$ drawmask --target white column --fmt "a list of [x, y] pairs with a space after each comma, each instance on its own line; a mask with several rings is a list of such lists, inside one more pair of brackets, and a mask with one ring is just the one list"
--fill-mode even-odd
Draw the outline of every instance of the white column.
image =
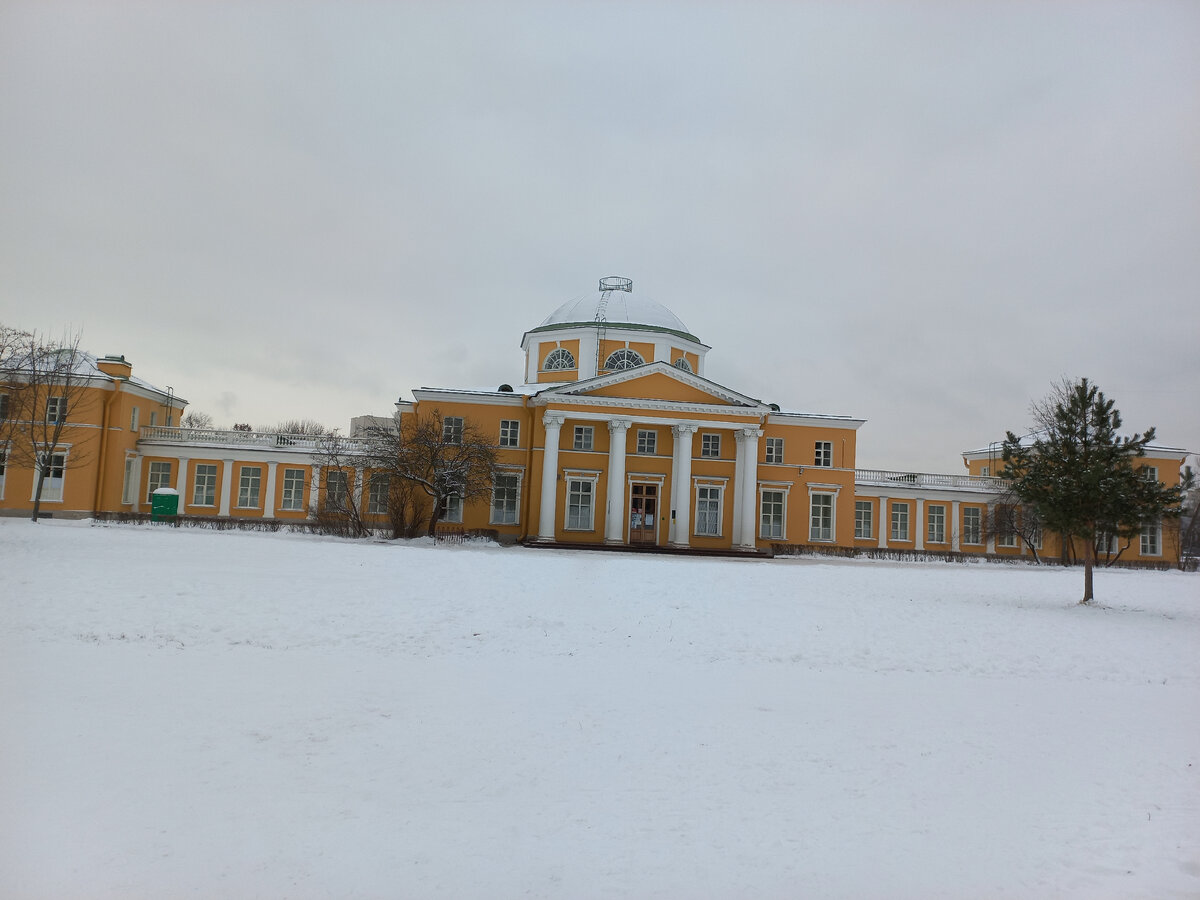
[[[747, 443], [745, 439], [745, 429], [739, 429], [734, 432], [736, 450], [732, 497], [733, 502], [740, 504], [747, 462]], [[732, 523], [732, 545], [737, 548], [743, 544], [742, 536], [743, 522], [739, 507], [735, 507]]]
[[888, 534], [890, 530], [890, 520], [888, 506], [889, 498], [885, 496], [879, 498], [879, 516], [878, 547], [884, 550], [887, 546]]
[[362, 503], [364, 474], [365, 476], [364, 468], [357, 465], [354, 469], [354, 486], [352, 496], [353, 508], [358, 510], [358, 514], [361, 518], [365, 513]]
[[756, 545], [755, 517], [757, 500], [757, 454], [758, 440], [764, 432], [757, 428], [739, 429], [740, 443], [744, 446], [745, 462], [738, 485], [738, 514], [741, 520], [741, 539], [740, 546], [746, 549], [754, 549]]
[[555, 536], [556, 499], [557, 491], [558, 456], [561, 428], [565, 420], [565, 414], [558, 412], [546, 412], [543, 417], [545, 432], [542, 473], [538, 541], [554, 542]]
[[268, 462], [264, 504], [264, 518], [273, 518], [275, 514], [276, 476], [277, 462]]
[[915, 542], [914, 546], [916, 550], [924, 550], [924, 539], [926, 526], [923, 509], [924, 500], [918, 497], [915, 502], [916, 520]]
[[134, 467], [131, 476], [133, 482], [132, 501], [131, 510], [135, 513], [140, 512], [141, 482], [141, 476], [142, 458], [140, 455], [135, 457]]
[[313, 464], [311, 471], [311, 479], [309, 487], [309, 509], [310, 515], [316, 513], [319, 507], [319, 495], [321, 476], [321, 465]]
[[671, 503], [674, 520], [674, 534], [671, 544], [678, 547], [688, 547], [690, 543], [691, 470], [693, 437], [699, 427], [694, 424], [680, 424], [671, 427], [674, 436]]
[[960, 551], [960, 501], [954, 500], [951, 506], [951, 551]]
[[986, 522], [984, 523], [987, 531], [986, 553], [991, 554], [995, 553], [995, 504], [989, 503], [986, 508]]
[[608, 422], [610, 438], [606, 522], [605, 527], [605, 543], [618, 544], [624, 543], [624, 524], [628, 517], [625, 497], [626, 447], [628, 430], [632, 423], [630, 419], [615, 419]]
[[234, 460], [230, 459], [224, 459], [223, 463], [221, 496], [218, 515], [222, 516], [226, 516], [230, 515], [233, 470]]
[[178, 457], [178, 468], [175, 489], [179, 497], [178, 513], [183, 514], [187, 501], [185, 497], [187, 468], [189, 461], [189, 457]]

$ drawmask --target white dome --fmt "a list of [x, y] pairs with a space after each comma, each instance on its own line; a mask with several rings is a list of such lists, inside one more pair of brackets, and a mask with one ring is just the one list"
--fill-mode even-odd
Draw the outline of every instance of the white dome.
[[592, 324], [602, 321], [611, 326], [630, 325], [673, 332], [697, 341], [683, 322], [666, 307], [644, 295], [633, 293], [631, 279], [608, 276], [600, 281], [601, 290], [570, 300], [551, 313], [535, 330], [540, 331], [560, 326]]

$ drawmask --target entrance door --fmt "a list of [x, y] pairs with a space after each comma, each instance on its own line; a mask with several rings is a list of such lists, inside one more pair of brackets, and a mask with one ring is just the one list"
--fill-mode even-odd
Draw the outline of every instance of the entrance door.
[[656, 531], [658, 512], [658, 485], [633, 483], [631, 487], [629, 543], [634, 544], [656, 544]]

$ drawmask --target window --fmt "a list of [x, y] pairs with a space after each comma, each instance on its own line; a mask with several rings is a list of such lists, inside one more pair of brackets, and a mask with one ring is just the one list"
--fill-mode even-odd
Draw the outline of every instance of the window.
[[130, 430], [134, 432], [138, 431], [139, 425], [139, 408], [135, 406], [131, 409]]
[[463, 520], [463, 500], [461, 495], [457, 494], [450, 494], [445, 497], [443, 515], [441, 520], [448, 523], [461, 523]]
[[828, 441], [816, 441], [814, 451], [814, 465], [821, 467], [832, 467], [832, 443]]
[[543, 371], [564, 370], [576, 369], [576, 365], [574, 357], [568, 350], [561, 348], [557, 348], [549, 353], [546, 357], [543, 363]]
[[981, 466], [981, 476], [990, 476], [990, 466]]
[[46, 421], [52, 423], [58, 423], [65, 422], [67, 415], [67, 402], [65, 397], [49, 397], [47, 400], [46, 417]]
[[520, 424], [519, 420], [501, 420], [500, 427], [500, 436], [499, 445], [502, 447], [519, 447], [519, 440]]
[[701, 436], [701, 457], [712, 458], [720, 458], [720, 451], [721, 435], [716, 433], [703, 433]]
[[368, 500], [367, 513], [373, 515], [383, 515], [388, 514], [390, 486], [390, 476], [383, 472], [376, 472], [371, 474], [368, 489]]
[[1118, 539], [1116, 534], [1111, 532], [1100, 532], [1096, 538], [1095, 546], [1097, 554], [1109, 556], [1118, 552]]
[[780, 438], [768, 437], [765, 441], [765, 462], [769, 464], [783, 464], [784, 439]]
[[283, 483], [280, 509], [287, 511], [298, 511], [305, 508], [304, 492], [306, 471], [303, 469], [285, 468], [283, 474]]
[[336, 470], [325, 472], [325, 508], [329, 510], [344, 510], [348, 499], [348, 475], [345, 471]]
[[[66, 457], [66, 453], [53, 453], [48, 455], [39, 455], [39, 460], [42, 464], [44, 476], [41, 499], [47, 502], [58, 502], [62, 500]], [[35, 494], [37, 490], [37, 480], [34, 478], [33, 489]]]
[[604, 364], [603, 368], [612, 371], [617, 371], [629, 369], [639, 366], [644, 365], [644, 360], [642, 356], [635, 351], [625, 348], [613, 352], [607, 359]]
[[1028, 511], [1027, 527], [1028, 539], [1029, 544], [1035, 549], [1041, 549], [1043, 533], [1041, 522], [1034, 512]]
[[962, 509], [963, 521], [963, 542], [967, 544], [982, 544], [982, 510], [975, 507], [966, 507]]
[[833, 521], [834, 517], [834, 495], [815, 493], [810, 495], [811, 516], [810, 521], [810, 541], [832, 541], [834, 537]]
[[124, 465], [124, 470], [122, 488], [121, 503], [127, 505], [132, 504], [134, 499], [136, 487], [134, 481], [135, 457], [126, 457]]
[[946, 524], [945, 505], [931, 505], [927, 506], [927, 540], [931, 543], [946, 543]]
[[157, 425], [157, 411], [151, 411], [149, 418], [149, 424], [152, 428]]
[[242, 466], [240, 473], [240, 479], [238, 501], [238, 508], [259, 508], [261, 477], [261, 467]]
[[657, 432], [653, 430], [638, 430], [637, 435], [637, 454], [656, 454]]
[[494, 481], [491, 511], [491, 524], [509, 525], [518, 524], [520, 477], [515, 474], [497, 474]]
[[572, 530], [593, 530], [594, 494], [594, 480], [573, 478], [568, 480], [567, 517], [566, 528]]
[[1159, 556], [1161, 552], [1161, 524], [1157, 521], [1143, 525], [1140, 536], [1140, 552], [1142, 556]]
[[4, 420], [8, 418], [9, 414], [9, 398], [8, 394], [0, 394], [0, 420]]
[[462, 443], [463, 433], [463, 417], [443, 417], [443, 443], [453, 445], [458, 445]]
[[784, 501], [785, 495], [783, 491], [762, 491], [761, 509], [761, 519], [760, 536], [764, 538], [782, 539], [784, 535]]
[[893, 503], [891, 513], [891, 541], [909, 541], [909, 505], [905, 503]]
[[1158, 483], [1158, 469], [1154, 466], [1144, 466], [1142, 469], [1142, 476], [1149, 482], [1154, 483]]
[[693, 370], [691, 365], [685, 356], [681, 356], [673, 362], [674, 367], [686, 372], [692, 372]]
[[871, 501], [855, 501], [855, 538], [871, 539], [873, 535], [873, 505]]
[[1017, 546], [1016, 521], [1016, 509], [1011, 506], [997, 506], [995, 512], [995, 528], [997, 537], [996, 546], [1010, 548]]
[[168, 462], [150, 462], [149, 467], [147, 495], [146, 502], [150, 503], [155, 490], [166, 487], [170, 487], [170, 483], [172, 464]]
[[699, 536], [719, 536], [721, 529], [721, 502], [722, 488], [718, 486], [709, 486], [701, 485], [697, 487], [695, 534]]
[[573, 449], [578, 450], [589, 451], [593, 449], [594, 430], [592, 426], [575, 426], [574, 431], [574, 436]]
[[217, 468], [216, 464], [197, 464], [195, 468], [193, 499], [192, 503], [196, 506], [214, 506], [216, 494]]

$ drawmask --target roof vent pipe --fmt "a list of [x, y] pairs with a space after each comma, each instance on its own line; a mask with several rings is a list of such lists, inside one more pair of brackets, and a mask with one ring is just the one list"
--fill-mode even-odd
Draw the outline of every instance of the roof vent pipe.
[[632, 279], [621, 277], [610, 276], [599, 279], [599, 289], [601, 292], [617, 290], [632, 292]]

